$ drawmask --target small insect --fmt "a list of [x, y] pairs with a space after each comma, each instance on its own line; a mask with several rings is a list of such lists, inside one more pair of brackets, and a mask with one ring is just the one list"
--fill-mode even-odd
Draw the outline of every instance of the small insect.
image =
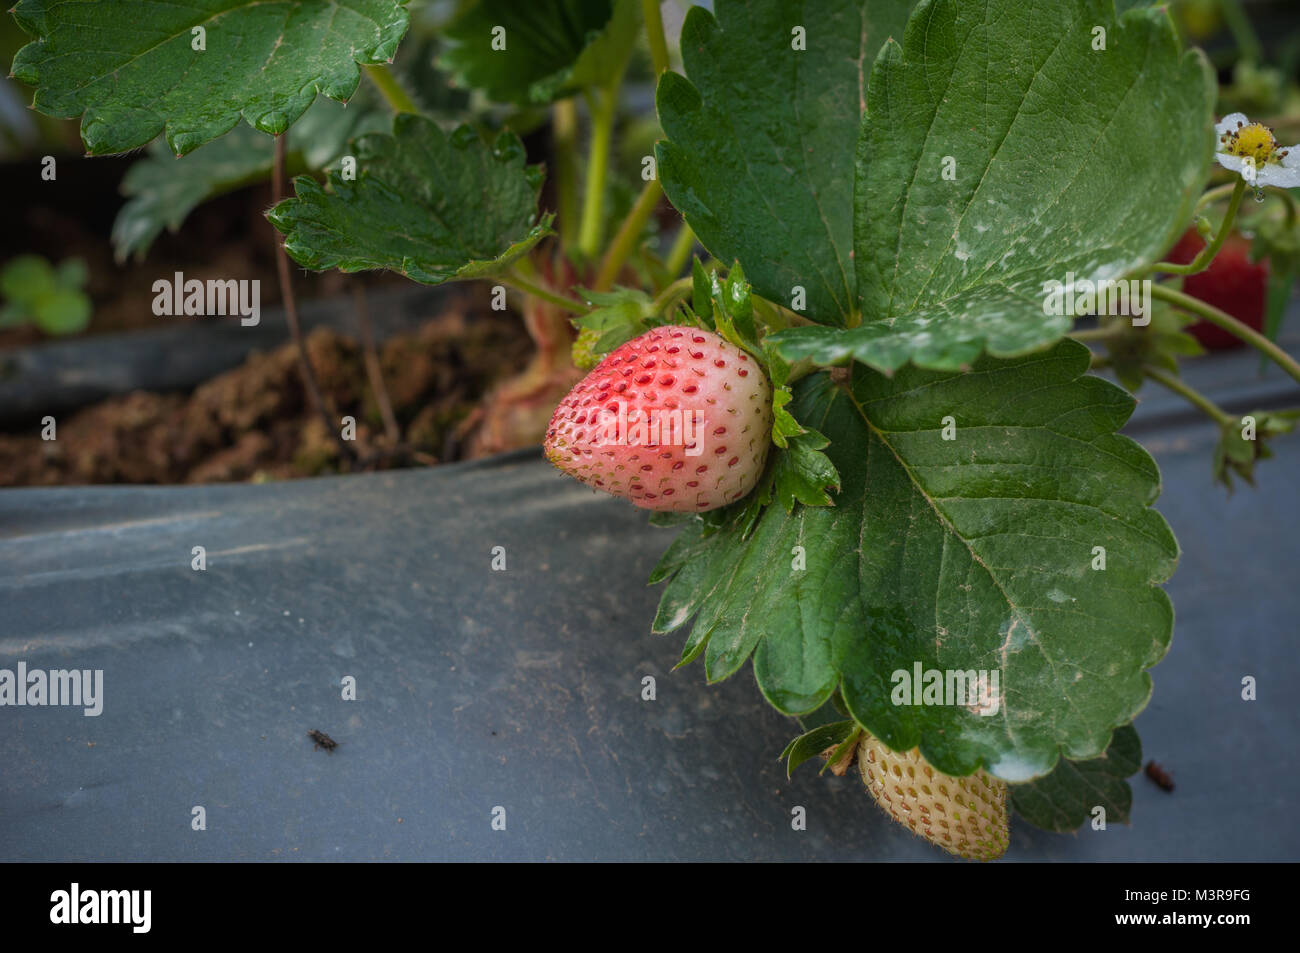
[[1153, 760], [1148, 762], [1145, 768], [1145, 773], [1149, 779], [1153, 781], [1156, 785], [1166, 792], [1172, 792], [1175, 786], [1172, 777], [1158, 764]]
[[325, 748], [331, 755], [339, 743], [326, 734], [316, 729], [312, 729], [307, 732], [310, 738], [315, 742], [314, 749]]

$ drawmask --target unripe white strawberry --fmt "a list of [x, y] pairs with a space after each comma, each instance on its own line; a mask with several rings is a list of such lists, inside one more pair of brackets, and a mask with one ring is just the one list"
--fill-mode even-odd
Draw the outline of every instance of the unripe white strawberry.
[[546, 455], [556, 466], [594, 488], [619, 496], [645, 509], [702, 512], [729, 504], [749, 494], [761, 475], [769, 447], [772, 422], [772, 388], [763, 370], [748, 353], [710, 332], [686, 326], [664, 326], [649, 331], [611, 352], [568, 395], [555, 410], [545, 441]]
[[937, 771], [921, 755], [918, 748], [902, 754], [891, 751], [871, 735], [865, 733], [858, 747], [858, 762], [863, 780], [872, 796], [893, 818], [932, 843], [955, 855], [975, 860], [994, 860], [1005, 852], [1009, 842], [1005, 783], [981, 770], [967, 777], [953, 777]]

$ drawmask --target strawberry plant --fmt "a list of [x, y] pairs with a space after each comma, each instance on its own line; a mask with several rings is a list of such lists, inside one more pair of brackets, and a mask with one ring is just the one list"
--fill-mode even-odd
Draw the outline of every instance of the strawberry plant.
[[[1215, 79], [1200, 51], [1183, 48], [1165, 9], [1130, 0], [1065, 0], [1037, 8], [1015, 0], [724, 0], [689, 11], [673, 45], [654, 0], [477, 0], [442, 29], [440, 66], [486, 110], [487, 124], [457, 124], [411, 95], [412, 78], [389, 69], [412, 13], [402, 0], [354, 0], [346, 5], [230, 0], [159, 6], [142, 27], [123, 2], [20, 1], [14, 15], [34, 39], [13, 64], [45, 113], [78, 118], [90, 154], [154, 145], [142, 168], [173, 170], [130, 177], [118, 251], [137, 254], [199, 200], [267, 174], [301, 173], [267, 215], [288, 257], [309, 270], [390, 270], [426, 285], [475, 280], [518, 295], [539, 355], [509, 396], [560, 469], [646, 509], [676, 533], [650, 579], [664, 586], [653, 631], [685, 633], [681, 664], [699, 660], [711, 683], [750, 667], [765, 699], [802, 726], [783, 757], [858, 775], [888, 814], [952, 854], [990, 860], [1007, 848], [1009, 812], [1045, 830], [1070, 831], [1089, 820], [1125, 821], [1142, 749], [1131, 723], [1152, 697], [1151, 670], [1169, 650], [1175, 615], [1162, 585], [1175, 570], [1179, 546], [1157, 510], [1161, 476], [1152, 458], [1121, 431], [1148, 380], [1186, 397], [1223, 431], [1215, 473], [1246, 476], [1300, 412], [1271, 409], [1233, 416], [1182, 380], [1179, 362], [1201, 352], [1185, 326], [1199, 319], [1247, 344], [1299, 382], [1300, 365], [1276, 343], [1283, 288], [1269, 287], [1269, 320], [1251, 328], [1229, 303], [1191, 292], [1238, 229], [1251, 232], [1275, 276], [1295, 275], [1300, 151], [1242, 115], [1215, 120]], [[627, 168], [617, 144], [639, 136], [624, 94], [630, 63], [654, 80], [659, 142]], [[530, 164], [519, 134], [549, 118], [550, 165]], [[674, 242], [660, 243], [656, 215], [665, 198], [682, 220]], [[315, 96], [371, 103], [355, 118]], [[1163, 260], [1190, 226], [1200, 247]]]

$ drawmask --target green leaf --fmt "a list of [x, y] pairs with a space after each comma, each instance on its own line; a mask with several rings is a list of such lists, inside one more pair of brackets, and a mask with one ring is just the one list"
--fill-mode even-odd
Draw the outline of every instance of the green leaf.
[[[747, 539], [736, 521], [707, 536], [702, 523], [687, 527], [655, 575], [668, 581], [655, 625], [662, 632], [695, 620], [684, 657], [703, 653], [710, 682], [732, 675], [751, 655], [759, 688], [774, 706], [789, 715], [812, 711], [839, 687], [851, 716], [894, 751], [917, 747], [938, 770], [961, 777], [982, 766], [1008, 781], [1024, 781], [1049, 771], [1060, 756], [1084, 760], [1101, 754], [1114, 728], [1131, 721], [1150, 696], [1148, 669], [1164, 655], [1172, 632], [1172, 608], [1159, 584], [1173, 572], [1178, 548], [1163, 518], [1149, 507], [1160, 491], [1157, 466], [1137, 444], [1118, 433], [1135, 403], [1121, 388], [1087, 374], [1089, 350], [1069, 339], [1040, 354], [1009, 360], [983, 358], [965, 375], [904, 368], [890, 378], [857, 365], [846, 390], [824, 372], [802, 379], [795, 389], [795, 417], [831, 440], [827, 454], [843, 479], [833, 507], [766, 508]], [[912, 672], [915, 663], [943, 671], [985, 670], [999, 677], [997, 713], [982, 716], [960, 705], [894, 705], [894, 672]], [[955, 440], [944, 439], [944, 417], [956, 418]], [[1105, 548], [1105, 570], [1096, 570], [1098, 546]]]
[[444, 32], [450, 45], [440, 61], [463, 84], [482, 90], [493, 100], [524, 105], [546, 103], [573, 91], [578, 85], [601, 80], [606, 69], [622, 69], [640, 23], [634, 0], [479, 0], [464, 11]]
[[[1060, 337], [1070, 327], [1070, 315], [1045, 315], [1044, 283], [1117, 277], [1155, 260], [1183, 229], [1207, 175], [1212, 148], [1213, 79], [1200, 52], [1181, 53], [1173, 26], [1163, 9], [1135, 9], [1117, 23], [1108, 0], [1063, 0], [1044, 12], [1014, 0], [925, 0], [912, 15], [902, 45], [886, 44], [873, 68], [855, 186], [855, 262], [864, 324], [840, 335], [817, 328], [793, 329], [776, 336], [784, 354], [833, 364], [852, 358], [889, 371], [909, 360], [926, 367], [956, 370], [984, 351], [1005, 356], [1027, 353]], [[1105, 29], [1106, 50], [1093, 49], [1096, 27]]]
[[809, 506], [829, 506], [833, 502], [826, 490], [840, 490], [840, 476], [830, 458], [823, 451], [830, 444], [826, 437], [814, 430], [806, 430], [799, 434], [789, 437], [787, 446], [776, 453], [773, 471], [774, 498], [788, 513], [792, 511], [796, 501]]
[[[270, 177], [274, 159], [274, 141], [243, 124], [187, 156], [178, 159], [161, 138], [150, 145], [147, 157], [131, 165], [123, 179], [120, 190], [129, 197], [113, 223], [112, 238], [116, 258], [120, 263], [133, 255], [141, 259], [164, 228], [175, 233], [194, 208], [207, 200]], [[390, 122], [390, 113], [349, 107], [323, 99], [314, 103], [287, 134], [286, 163], [291, 172], [320, 170], [344, 153], [350, 137], [384, 129]]]
[[[296, 0], [193, 0], [187, 3], [142, 3], [138, 0], [20, 0], [13, 13], [22, 28], [39, 39], [19, 50], [11, 70], [17, 79], [36, 88], [33, 107], [51, 116], [82, 119], [81, 136], [90, 154], [116, 153], [144, 145], [163, 131], [174, 154], [182, 155], [231, 130], [241, 119], [264, 133], [275, 135], [286, 131], [312, 103], [318, 91], [335, 100], [347, 100], [358, 87], [359, 65], [389, 62], [409, 24], [404, 0], [349, 0], [345, 3], [303, 3]], [[197, 27], [204, 30], [205, 49], [195, 50]]]
[[1106, 823], [1128, 823], [1132, 792], [1125, 779], [1139, 770], [1142, 758], [1140, 738], [1131, 724], [1115, 730], [1112, 742], [1100, 757], [1081, 761], [1062, 759], [1051, 773], [1028, 783], [1009, 786], [1011, 807], [1023, 818], [1041, 829], [1063, 833], [1071, 832], [1090, 819], [1095, 806], [1105, 808]]
[[356, 141], [358, 175], [355, 181], [344, 181], [337, 172], [330, 175], [330, 193], [308, 176], [295, 179], [297, 197], [278, 204], [267, 216], [285, 236], [285, 250], [300, 264], [315, 271], [336, 268], [346, 272], [383, 268], [426, 284], [497, 274], [550, 233], [550, 215], [538, 220], [536, 206], [541, 183], [539, 170], [526, 167], [523, 146], [511, 132], [502, 133], [491, 148], [467, 125], [445, 135], [433, 121], [410, 113], [395, 118], [393, 135], [372, 134]]
[[42, 296], [33, 303], [31, 309], [33, 321], [44, 332], [57, 335], [67, 335], [81, 332], [89, 325], [92, 309], [90, 299], [83, 293], [74, 289], [57, 288]]
[[1235, 474], [1254, 487], [1254, 466], [1258, 460], [1270, 458], [1274, 455], [1269, 443], [1272, 438], [1292, 432], [1300, 421], [1300, 409], [1271, 411], [1257, 410], [1221, 426], [1219, 441], [1216, 446], [1213, 463], [1215, 480], [1220, 483], [1230, 492], [1234, 489], [1232, 479]]
[[549, 96], [554, 97], [567, 91], [608, 84], [613, 77], [622, 75], [628, 64], [641, 31], [642, 17], [637, 0], [613, 0], [613, 12], [608, 22], [580, 53], [571, 72], [563, 82], [553, 87]]
[[583, 288], [577, 289], [582, 299], [596, 307], [586, 314], [574, 319], [574, 324], [583, 329], [596, 331], [601, 334], [590, 346], [594, 356], [604, 355], [644, 332], [655, 315], [654, 302], [650, 296], [637, 289], [618, 287], [608, 292], [599, 292]]
[[[913, 0], [717, 0], [715, 15], [698, 6], [688, 12], [680, 38], [686, 77], [665, 72], [657, 89], [657, 107], [667, 141], [657, 145], [657, 166], [665, 192], [704, 245], [717, 259], [741, 261], [757, 294], [789, 306], [795, 286], [806, 289], [806, 316], [821, 323], [845, 325], [856, 300], [852, 255], [854, 158], [867, 68], [888, 35], [900, 35]], [[806, 50], [793, 49], [796, 26], [805, 30]]]
[[794, 770], [807, 761], [818, 756], [828, 748], [837, 748], [850, 738], [857, 734], [859, 729], [851, 719], [817, 727], [793, 739], [782, 752], [780, 758], [787, 761], [787, 777], [791, 776]]
[[712, 288], [713, 276], [705, 270], [704, 266], [698, 258], [694, 258], [692, 268], [692, 308], [695, 313], [708, 329], [713, 330], [714, 326], [712, 314]]
[[59, 288], [67, 290], [80, 290], [85, 286], [89, 278], [89, 271], [85, 261], [77, 256], [60, 262], [55, 272], [55, 282]]
[[6, 262], [0, 273], [0, 294], [6, 299], [21, 305], [29, 305], [44, 296], [54, 291], [57, 286], [57, 278], [55, 270], [46, 259], [38, 255], [29, 254], [16, 257]]
[[727, 341], [758, 356], [762, 350], [758, 343], [750, 284], [746, 281], [741, 264], [737, 261], [729, 271], [724, 282], [715, 274], [711, 281], [713, 323], [718, 333]]

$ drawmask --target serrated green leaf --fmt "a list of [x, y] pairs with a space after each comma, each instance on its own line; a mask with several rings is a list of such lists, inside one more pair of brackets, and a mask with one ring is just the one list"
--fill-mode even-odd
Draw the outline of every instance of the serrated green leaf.
[[[112, 238], [116, 258], [120, 263], [133, 255], [141, 259], [164, 228], [176, 232], [192, 210], [204, 201], [270, 177], [274, 158], [274, 140], [242, 124], [216, 140], [179, 160], [161, 138], [150, 145], [147, 157], [131, 165], [122, 181], [121, 191], [129, 198], [114, 220]], [[320, 170], [345, 152], [350, 137], [386, 129], [391, 121], [391, 113], [345, 106], [322, 98], [312, 105], [287, 135], [286, 164], [292, 173]]]
[[[450, 45], [440, 62], [456, 75], [458, 82], [481, 90], [493, 100], [523, 105], [545, 103], [573, 91], [579, 84], [599, 78], [604, 70], [625, 65], [626, 51], [635, 39], [639, 19], [634, 0], [479, 0], [464, 11], [444, 32]], [[612, 62], [621, 49], [624, 53], [621, 63]]]
[[1096, 806], [1104, 808], [1106, 823], [1128, 823], [1132, 794], [1126, 779], [1140, 769], [1142, 756], [1140, 739], [1131, 724], [1116, 729], [1111, 743], [1100, 757], [1081, 761], [1062, 759], [1049, 774], [1024, 784], [1010, 785], [1009, 792], [1011, 807], [1023, 818], [1041, 829], [1063, 833], [1071, 832], [1090, 819]]
[[[1016, 0], [922, 0], [911, 17], [901, 43], [886, 43], [871, 70], [853, 187], [818, 190], [824, 208], [854, 207], [851, 229], [855, 281], [843, 280], [860, 306], [862, 324], [851, 328], [801, 327], [773, 335], [783, 355], [829, 364], [855, 359], [888, 371], [910, 360], [924, 367], [956, 370], [985, 350], [1007, 357], [1045, 346], [1069, 330], [1071, 316], [1044, 314], [1044, 282], [1115, 278], [1154, 260], [1183, 228], [1208, 173], [1212, 149], [1213, 78], [1199, 52], [1181, 53], [1169, 18], [1161, 9], [1135, 9], [1116, 22], [1110, 0], [1066, 0], [1041, 7]], [[703, 150], [675, 172], [660, 163], [668, 194], [684, 211], [725, 205], [731, 234], [754, 234], [765, 209], [779, 208], [786, 219], [803, 194], [806, 175], [791, 161], [761, 190], [746, 182], [745, 195], [705, 179]], [[845, 324], [813, 289], [826, 284], [817, 269], [792, 251], [805, 246], [787, 239], [782, 255], [768, 254], [800, 273], [773, 283], [771, 267], [753, 249], [737, 252], [757, 290], [783, 301], [794, 283], [809, 288], [809, 317], [823, 324]], [[675, 138], [673, 115], [700, 116], [701, 92], [666, 78], [661, 84], [661, 114], [670, 142]], [[767, 100], [786, 96], [789, 83], [773, 68]], [[696, 86], [723, 89], [734, 77], [728, 72]], [[1094, 49], [1095, 26], [1106, 30], [1106, 49]], [[814, 245], [823, 263], [836, 260], [826, 247]], [[742, 170], [723, 168], [731, 180], [741, 179]]]
[[[187, 0], [183, 3], [135, 0], [20, 0], [13, 12], [21, 28], [38, 39], [19, 50], [12, 68], [13, 75], [36, 89], [33, 107], [51, 116], [82, 119], [81, 134], [89, 154], [115, 153], [142, 146], [164, 131], [171, 150], [180, 156], [231, 130], [241, 118], [263, 133], [277, 135], [288, 129], [320, 94], [346, 101], [358, 87], [361, 65], [389, 62], [409, 24], [404, 0], [350, 0], [346, 3], [304, 3], [297, 0]], [[205, 49], [194, 50], [196, 28], [203, 28]]]
[[791, 512], [796, 501], [809, 506], [829, 506], [833, 501], [826, 491], [841, 488], [839, 473], [831, 460], [823, 451], [830, 442], [818, 431], [801, 429], [802, 433], [789, 437], [786, 448], [776, 453], [773, 481], [775, 499], [787, 512]]
[[409, 113], [396, 116], [393, 135], [369, 135], [357, 140], [358, 177], [346, 182], [336, 173], [330, 174], [330, 193], [309, 177], [295, 178], [297, 197], [278, 204], [267, 216], [285, 236], [285, 249], [294, 260], [315, 271], [336, 268], [348, 272], [382, 268], [395, 271], [424, 284], [487, 276], [501, 271], [551, 232], [549, 215], [539, 221], [535, 210], [541, 181], [525, 167], [523, 147], [512, 133], [504, 133], [490, 147], [465, 125], [448, 136], [432, 121]]
[[[657, 87], [658, 112], [667, 140], [657, 146], [657, 165], [665, 192], [707, 250], [724, 261], [741, 260], [757, 294], [789, 306], [795, 286], [806, 289], [806, 317], [828, 324], [845, 324], [855, 301], [852, 251], [854, 158], [866, 73], [875, 54], [889, 34], [900, 35], [913, 0], [717, 0], [716, 15], [696, 6], [688, 12], [680, 38], [686, 77], [666, 72]], [[805, 32], [805, 50], [794, 50], [796, 26]]]
[[859, 731], [856, 725], [851, 719], [817, 727], [793, 739], [782, 752], [780, 759], [787, 761], [787, 777], [792, 776], [794, 770], [807, 761], [818, 756], [828, 748], [838, 747]]
[[[1011, 360], [983, 358], [965, 375], [906, 368], [889, 378], [856, 365], [849, 390], [839, 388], [825, 372], [805, 378], [796, 386], [796, 417], [826, 436], [843, 486], [831, 507], [766, 508], [747, 542], [730, 525], [707, 537], [695, 527], [664, 593], [657, 630], [681, 627], [696, 613], [688, 650], [705, 653], [709, 681], [731, 676], [751, 655], [759, 687], [773, 705], [789, 715], [813, 710], [839, 686], [852, 717], [894, 751], [919, 747], [936, 769], [960, 777], [982, 766], [1005, 780], [1024, 781], [1050, 771], [1059, 756], [1085, 760], [1100, 755], [1114, 728], [1131, 721], [1150, 696], [1151, 681], [1145, 670], [1161, 659], [1171, 638], [1172, 608], [1159, 583], [1171, 575], [1178, 548], [1163, 518], [1149, 507], [1159, 493], [1159, 474], [1151, 457], [1118, 431], [1135, 402], [1117, 386], [1086, 374], [1090, 352], [1075, 341], [1062, 341], [1046, 352]], [[997, 714], [982, 716], [959, 705], [894, 705], [892, 676], [919, 663], [926, 669], [997, 672], [1000, 682]], [[956, 439], [943, 440], [944, 417], [956, 418]], [[1096, 547], [1105, 547], [1105, 570], [1095, 571]]]

